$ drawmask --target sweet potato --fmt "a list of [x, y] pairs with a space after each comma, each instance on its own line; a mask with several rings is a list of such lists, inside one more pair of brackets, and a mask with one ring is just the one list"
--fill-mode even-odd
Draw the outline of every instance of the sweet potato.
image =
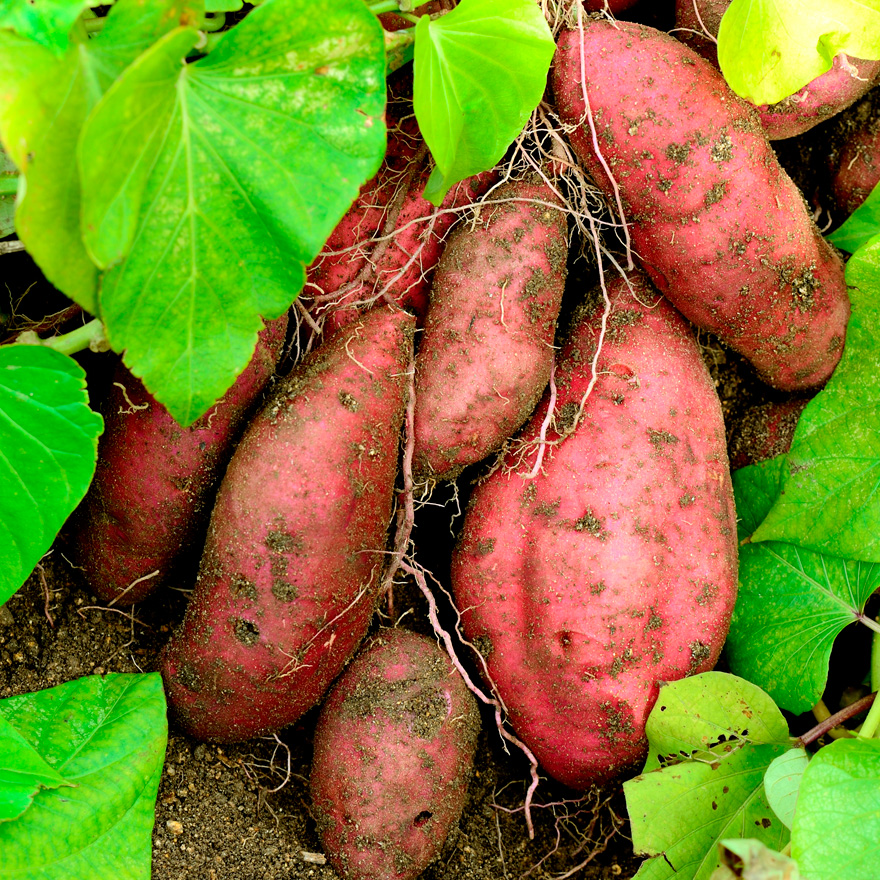
[[799, 398], [778, 402], [772, 402], [750, 407], [737, 421], [728, 446], [732, 470], [771, 459], [789, 451], [798, 420], [809, 400]]
[[514, 201], [484, 210], [479, 227], [462, 226], [451, 236], [436, 271], [424, 331], [416, 361], [414, 466], [418, 473], [447, 479], [494, 451], [524, 423], [536, 405], [549, 379], [553, 353], [552, 345], [566, 277], [567, 227], [564, 213], [546, 205], [558, 201], [548, 186], [539, 179], [513, 182], [497, 190], [494, 198], [542, 201], [545, 205]]
[[[515, 730], [551, 776], [578, 790], [607, 779], [644, 757], [644, 724], [662, 683], [712, 668], [724, 642], [736, 596], [737, 558], [735, 515], [720, 404], [689, 327], [641, 276], [634, 277], [634, 295], [620, 279], [609, 287], [613, 309], [597, 366], [598, 379], [577, 425], [573, 426], [590, 378], [601, 322], [601, 299], [592, 301], [563, 351], [557, 373], [559, 397], [542, 472], [531, 481], [516, 472], [519, 459], [515, 451], [474, 491], [452, 565], [452, 583], [466, 634], [487, 658], [489, 674], [508, 709]], [[522, 434], [523, 444], [536, 442], [548, 407], [546, 397]]]
[[562, 120], [577, 128], [569, 135], [579, 158], [598, 184], [611, 196], [614, 188], [594, 149], [583, 96], [581, 57], [600, 149], [618, 185], [635, 250], [653, 281], [692, 322], [713, 332], [750, 360], [766, 382], [785, 391], [813, 387], [825, 382], [840, 359], [849, 307], [841, 262], [807, 215], [801, 195], [777, 162], [751, 107], [732, 94], [718, 71], [685, 45], [652, 28], [621, 22], [590, 21], [581, 33], [573, 30], [560, 35], [552, 82]]
[[287, 315], [268, 324], [260, 334], [252, 360], [223, 398], [191, 426], [182, 429], [168, 412], [120, 362], [105, 413], [105, 430], [100, 442], [96, 474], [88, 493], [74, 518], [72, 534], [75, 557], [95, 594], [102, 600], [124, 607], [140, 601], [181, 573], [181, 568], [204, 540], [212, 494], [247, 418], [275, 369], [284, 342], [287, 325]]
[[323, 707], [316, 727], [310, 784], [318, 832], [330, 863], [343, 880], [414, 880], [440, 852], [464, 805], [480, 723], [476, 702], [447, 656], [434, 641], [401, 629], [382, 629], [336, 682]]
[[849, 215], [859, 207], [880, 181], [880, 96], [869, 96], [855, 108], [839, 147], [831, 152], [829, 159], [831, 174], [830, 190], [834, 205], [841, 214]]
[[[790, 138], [807, 131], [850, 106], [873, 86], [880, 72], [880, 62], [848, 57], [840, 52], [833, 60], [832, 68], [806, 85], [794, 94], [775, 104], [758, 106], [760, 121], [769, 140], [776, 140]], [[704, 32], [716, 38], [722, 16], [730, 4], [730, 0], [676, 0], [676, 17], [676, 36], [717, 66], [716, 44]]]
[[223, 741], [243, 740], [293, 722], [322, 696], [364, 637], [373, 611], [391, 509], [405, 399], [406, 369], [412, 355], [413, 318], [408, 314], [386, 308], [374, 311], [320, 348], [290, 374], [252, 422], [235, 453], [220, 488], [212, 515], [196, 588], [182, 624], [163, 652], [162, 669], [170, 702], [184, 728], [196, 738]]

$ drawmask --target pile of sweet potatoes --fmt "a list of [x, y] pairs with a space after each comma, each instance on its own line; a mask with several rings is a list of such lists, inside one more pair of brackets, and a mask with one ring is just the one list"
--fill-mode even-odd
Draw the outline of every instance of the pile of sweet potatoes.
[[[311, 329], [291, 330], [311, 353], [270, 383], [269, 331], [239, 387], [248, 391], [240, 406], [229, 398], [214, 415], [223, 437], [206, 452], [205, 425], [178, 432], [130, 381], [101, 455], [100, 478], [78, 516], [80, 557], [99, 596], [117, 602], [141, 601], [145, 576], [162, 588], [181, 571], [179, 556], [202, 539], [201, 561], [185, 618], [166, 646], [160, 665], [176, 723], [194, 737], [226, 743], [278, 731], [321, 703], [311, 780], [317, 825], [330, 862], [343, 878], [415, 878], [440, 851], [464, 804], [480, 719], [471, 691], [502, 713], [511, 737], [557, 781], [580, 791], [638, 765], [646, 750], [644, 726], [661, 683], [713, 668], [724, 643], [738, 587], [736, 529], [724, 417], [693, 328], [709, 331], [751, 363], [754, 376], [781, 392], [807, 392], [827, 382], [842, 354], [849, 308], [841, 259], [819, 234], [796, 187], [777, 162], [756, 110], [732, 94], [716, 67], [684, 43], [646, 26], [591, 16], [580, 28], [561, 32], [550, 82], [554, 111], [583, 170], [623, 213], [630, 243], [607, 236], [616, 261], [573, 272], [580, 245], [566, 216], [570, 180], [540, 162], [502, 182], [498, 169], [458, 185], [439, 214], [419, 196], [431, 165], [409, 114], [396, 105], [387, 162], [348, 212], [311, 270], [303, 301]], [[433, 537], [420, 531], [414, 498], [442, 480], [455, 480], [469, 498], [447, 580], [460, 616], [430, 610], [438, 643], [398, 627], [375, 632], [377, 606], [393, 607], [394, 575], [420, 573], [419, 556]], [[132, 467], [116, 444], [126, 445], [167, 483], [167, 502], [119, 483]], [[803, 405], [793, 402], [768, 415], [761, 431], [784, 443]], [[215, 494], [209, 525], [197, 520]], [[738, 439], [737, 462], [751, 461]], [[632, 255], [637, 269], [617, 271]]]

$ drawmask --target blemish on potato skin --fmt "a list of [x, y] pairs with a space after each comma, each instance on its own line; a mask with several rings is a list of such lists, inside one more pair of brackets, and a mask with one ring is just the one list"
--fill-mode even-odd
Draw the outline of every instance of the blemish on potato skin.
[[245, 646], [252, 646], [259, 641], [259, 628], [254, 622], [240, 618], [236, 618], [231, 621], [233, 625], [233, 632], [237, 640]]

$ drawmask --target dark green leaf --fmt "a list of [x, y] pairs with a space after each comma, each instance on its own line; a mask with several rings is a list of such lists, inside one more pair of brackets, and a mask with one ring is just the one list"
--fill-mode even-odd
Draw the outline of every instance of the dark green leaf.
[[0, 136], [13, 160], [27, 179], [26, 195], [17, 206], [15, 222], [20, 239], [51, 282], [92, 314], [98, 314], [96, 269], [84, 247], [80, 229], [80, 192], [76, 158], [77, 141], [88, 113], [115, 77], [159, 36], [172, 28], [177, 20], [193, 18], [193, 4], [182, 0], [153, 0], [147, 4], [132, 0], [120, 0], [108, 16], [105, 28], [96, 38], [70, 48], [60, 60], [43, 47], [9, 33], [0, 33], [0, 80], [5, 86], [0, 92]]
[[736, 470], [732, 473], [738, 522], [738, 536], [740, 540], [750, 537], [766, 517], [779, 495], [781, 487], [781, 480], [786, 458], [784, 455]]
[[717, 845], [724, 838], [750, 836], [777, 850], [786, 844], [789, 833], [770, 808], [764, 795], [763, 780], [767, 768], [774, 759], [788, 750], [790, 743], [786, 722], [770, 698], [756, 686], [728, 674], [709, 672], [663, 686], [646, 725], [650, 751], [643, 774], [623, 784], [636, 852], [654, 856], [642, 865], [636, 877], [643, 879], [707, 880], [719, 863]]
[[833, 233], [827, 237], [830, 242], [842, 250], [852, 253], [880, 233], [880, 187], [875, 187], [860, 207]]
[[803, 774], [809, 762], [809, 756], [804, 748], [793, 748], [773, 761], [767, 770], [764, 780], [765, 793], [772, 809], [786, 827], [791, 828]]
[[30, 808], [18, 819], [0, 824], [0, 851], [3, 855], [3, 880], [74, 880], [149, 880], [155, 803], [167, 739], [166, 709], [161, 677], [155, 673], [147, 675], [113, 675], [84, 678], [45, 691], [0, 701], [0, 713], [55, 770], [76, 787], [38, 791]]
[[71, 28], [83, 10], [89, 5], [87, 0], [1, 0], [0, 5], [0, 29], [10, 29], [60, 55], [68, 47]]
[[437, 206], [453, 184], [495, 165], [518, 134], [543, 95], [555, 45], [539, 7], [531, 0], [463, 0], [452, 12], [433, 21], [423, 15], [416, 27], [414, 82], [414, 109], [422, 134], [437, 164], [423, 196]]
[[878, 864], [877, 848], [880, 837], [880, 740], [841, 739], [820, 750], [812, 760], [804, 773], [792, 829], [792, 854], [804, 875], [817, 880], [864, 880], [877, 876]]
[[83, 165], [86, 233], [91, 251], [103, 266], [125, 259], [107, 272], [100, 293], [101, 312], [113, 346], [126, 351], [126, 362], [182, 425], [194, 421], [227, 389], [252, 355], [261, 320], [282, 314], [302, 288], [306, 265], [314, 258], [364, 182], [377, 170], [385, 148], [383, 29], [360, 0], [269, 0], [221, 38], [208, 56], [186, 67], [181, 62], [194, 36], [172, 33], [142, 56], [111, 88], [84, 129], [80, 155], [106, 158]]
[[0, 713], [0, 822], [8, 821], [19, 817], [30, 807], [34, 796], [41, 788], [56, 788], [69, 784], [56, 770], [52, 768], [15, 728]]
[[753, 542], [773, 540], [784, 541], [823, 553], [871, 562], [880, 562], [880, 370], [880, 338], [875, 331], [880, 321], [880, 236], [859, 250], [848, 262], [845, 277], [850, 288], [852, 308], [842, 360], [824, 390], [810, 402], [799, 419], [782, 479], [782, 494], [752, 537]]
[[718, 36], [718, 58], [721, 69], [731, 88], [741, 96], [756, 104], [775, 103], [792, 94], [830, 69], [835, 55], [842, 50], [854, 58], [880, 59], [880, 2], [876, 0], [732, 0], [721, 21]]
[[0, 347], [0, 603], [4, 602], [19, 588], [41, 557], [50, 547], [60, 527], [83, 497], [94, 473], [97, 453], [97, 438], [102, 430], [102, 418], [88, 408], [84, 371], [69, 357], [39, 346], [12, 345]]

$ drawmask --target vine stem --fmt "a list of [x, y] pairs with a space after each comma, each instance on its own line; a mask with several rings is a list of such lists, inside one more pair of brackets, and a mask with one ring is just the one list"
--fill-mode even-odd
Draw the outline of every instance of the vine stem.
[[[868, 739], [873, 738], [880, 724], [880, 701], [875, 700], [871, 706], [870, 710], [857, 735], [861, 739]], [[876, 693], [869, 696], [875, 697]]]
[[876, 714], [880, 720], [880, 701], [875, 702], [876, 693], [872, 693], [830, 716], [797, 739], [794, 745], [804, 747], [814, 742], [834, 728], [843, 722], [859, 714], [870, 706], [872, 707], [868, 717], [863, 725], [859, 737], [863, 736], [865, 729], [872, 714]]
[[110, 348], [106, 335], [104, 326], [100, 319], [95, 318], [82, 326], [71, 332], [46, 339], [42, 339], [33, 331], [26, 331], [20, 334], [15, 340], [18, 344], [41, 345], [55, 350], [63, 354], [70, 355], [88, 349], [95, 351], [106, 351]]

